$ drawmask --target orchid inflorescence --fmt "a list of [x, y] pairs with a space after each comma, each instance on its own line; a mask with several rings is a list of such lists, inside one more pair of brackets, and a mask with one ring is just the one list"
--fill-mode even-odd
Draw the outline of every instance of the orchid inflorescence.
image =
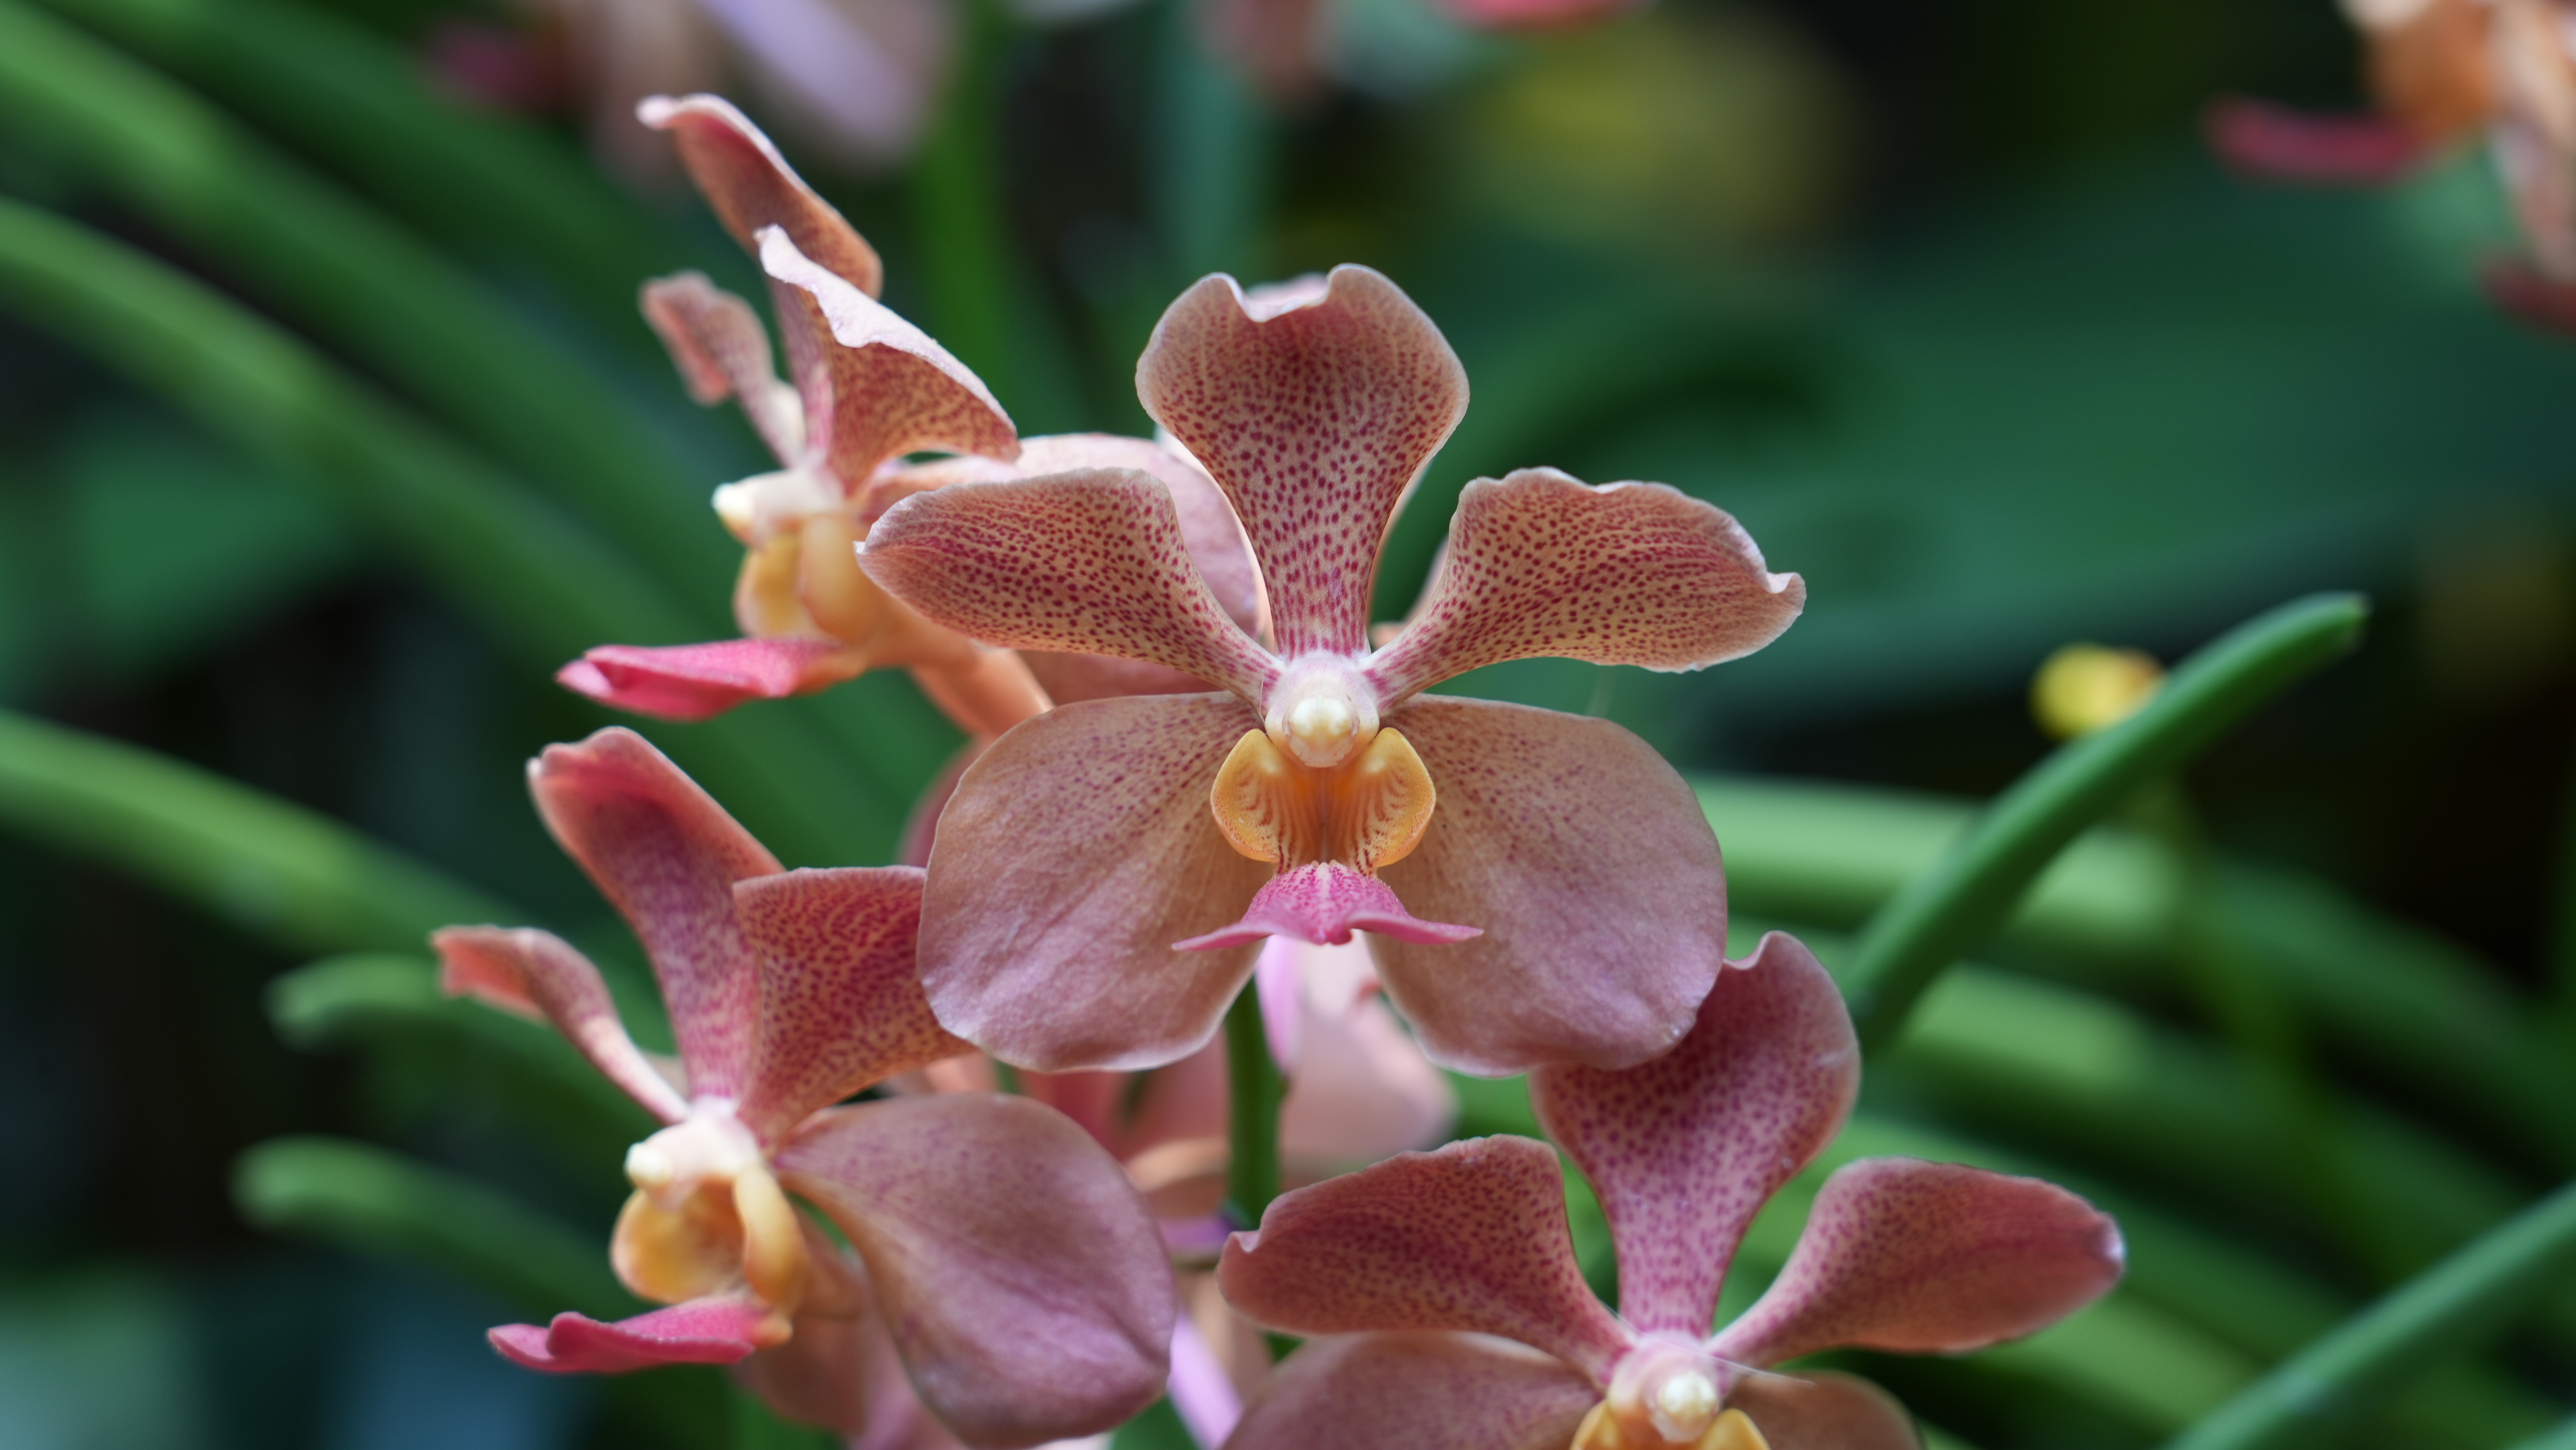
[[[618, 1372], [663, 1363], [728, 1363], [781, 1414], [872, 1446], [1022, 1446], [1106, 1433], [1166, 1393], [1202, 1444], [1626, 1450], [1912, 1445], [1905, 1412], [1866, 1382], [1791, 1364], [1833, 1346], [1954, 1354], [2036, 1330], [2106, 1293], [2123, 1264], [2111, 1222], [2063, 1189], [1952, 1164], [1864, 1159], [1826, 1178], [1788, 1267], [1753, 1308], [1712, 1334], [1720, 1282], [1757, 1211], [1831, 1144], [1858, 1091], [1859, 1049], [1833, 979], [1787, 936], [1730, 962], [1719, 847], [1690, 788], [1648, 745], [1607, 721], [1426, 691], [1481, 666], [1540, 656], [1684, 671], [1743, 656], [1781, 635], [1805, 601], [1727, 514], [1669, 488], [1528, 469], [1466, 486], [1430, 584], [1401, 628], [1370, 627], [1370, 590], [1391, 518], [1466, 410], [1466, 376], [1433, 322], [1385, 277], [1360, 266], [1251, 291], [1210, 276], [1172, 303], [1137, 368], [1158, 438], [1021, 438], [979, 379], [880, 302], [877, 255], [729, 104], [698, 96], [643, 106], [768, 278], [789, 381], [752, 307], [692, 273], [648, 284], [643, 306], [700, 402], [735, 398], [782, 467], [717, 491], [716, 512], [745, 546], [734, 642], [593, 649], [560, 678], [603, 702], [679, 720], [903, 666], [973, 739], [933, 802], [918, 864], [788, 871], [639, 735], [614, 727], [530, 764], [539, 814], [637, 934], [668, 1005], [677, 1061], [638, 1048], [588, 959], [545, 932], [459, 926], [436, 936], [447, 989], [546, 1021], [664, 1126], [630, 1151], [610, 1262], [651, 1313], [494, 1329], [500, 1352], [536, 1370]], [[1247, 1039], [1217, 1031], [1248, 982], [1289, 1097], [1276, 1124], [1291, 1187], [1269, 1204], [1228, 1199], [1228, 1059]], [[1435, 1065], [1485, 1077], [1525, 1073], [1548, 1136], [1449, 1142], [1456, 1104]], [[1617, 1249], [1619, 1310], [1593, 1298], [1570, 1250], [1560, 1152], [1593, 1184]], [[1261, 1328], [1310, 1338], [1273, 1370]]]

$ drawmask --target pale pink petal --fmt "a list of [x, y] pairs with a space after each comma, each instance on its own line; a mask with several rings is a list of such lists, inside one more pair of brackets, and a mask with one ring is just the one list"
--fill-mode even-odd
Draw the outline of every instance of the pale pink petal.
[[2033, 1332], [2093, 1302], [2118, 1282], [2125, 1262], [2122, 1241], [2113, 1220], [2054, 1184], [1954, 1165], [1885, 1157], [1850, 1163], [1827, 1179], [1790, 1261], [1760, 1301], [1710, 1342], [1714, 1354], [1760, 1368], [1833, 1347], [1858, 1347], [1900, 1353], [1963, 1353]]
[[1631, 1340], [1628, 1332], [1588, 1289], [1571, 1249], [1562, 1175], [1554, 1151], [1531, 1139], [1502, 1136], [1454, 1142], [1432, 1153], [1406, 1153], [1357, 1172], [1282, 1195], [1264, 1213], [1259, 1230], [1235, 1235], [1219, 1263], [1219, 1282], [1228, 1301], [1248, 1318], [1271, 1329], [1307, 1335], [1387, 1330], [1456, 1330], [1497, 1335], [1545, 1351], [1599, 1379]]
[[528, 767], [532, 794], [549, 830], [625, 918], [645, 948], [659, 980], [694, 1096], [736, 1097], [744, 1087], [757, 1011], [757, 985], [751, 954], [736, 922], [731, 884], [750, 877], [778, 874], [780, 864], [698, 786], [638, 734], [612, 726], [575, 745], [551, 745]]
[[680, 646], [654, 647], [611, 645], [595, 647], [557, 673], [557, 682], [579, 694], [636, 713], [676, 721], [700, 721], [752, 700], [785, 698], [822, 689], [855, 676], [865, 668], [866, 655], [835, 642], [800, 639], [741, 639]]
[[1727, 1393], [1727, 1406], [1744, 1411], [1762, 1433], [1769, 1450], [1920, 1450], [1921, 1442], [1909, 1414], [1891, 1395], [1864, 1379], [1831, 1372], [1808, 1372], [1791, 1375], [1757, 1375], [1741, 1381]]
[[2212, 103], [2203, 114], [2203, 131], [2213, 152], [2234, 168], [2253, 176], [2308, 183], [2377, 185], [2395, 182], [2427, 160], [2430, 151], [2405, 125], [2376, 114], [2313, 115], [2259, 99], [2230, 97]]
[[1166, 310], [1138, 366], [1138, 390], [1144, 406], [1228, 493], [1260, 563], [1279, 651], [1291, 658], [1313, 649], [1352, 655], [1365, 648], [1370, 588], [1385, 527], [1400, 498], [1462, 418], [1468, 397], [1465, 373], [1433, 322], [1385, 277], [1363, 266], [1336, 267], [1322, 298], [1256, 319], [1231, 277], [1203, 278]]
[[1282, 1072], [1293, 1077], [1298, 1070], [1305, 1008], [1299, 957], [1306, 944], [1290, 936], [1273, 936], [1264, 943], [1256, 960], [1253, 984], [1262, 1014], [1266, 1039], [1273, 1061]]
[[1803, 609], [1805, 586], [1799, 575], [1769, 573], [1755, 543], [1729, 515], [1664, 485], [1627, 483], [1590, 487], [1554, 469], [1528, 469], [1466, 485], [1452, 523], [1449, 547], [1411, 623], [1364, 668], [1380, 689], [1382, 707], [1468, 670], [1513, 659], [1546, 656], [1670, 671], [1694, 669], [1751, 654], [1783, 633]]
[[1422, 944], [1449, 944], [1482, 935], [1481, 928], [1421, 920], [1413, 916], [1382, 881], [1344, 865], [1328, 862], [1284, 869], [1258, 891], [1240, 921], [1217, 931], [1174, 944], [1178, 950], [1228, 949], [1278, 935], [1317, 945], [1340, 945], [1352, 940], [1354, 931], [1367, 931], [1376, 937]]
[[1253, 967], [1253, 950], [1182, 954], [1171, 943], [1231, 922], [1273, 868], [1234, 853], [1215, 825], [1208, 798], [1219, 765], [1257, 716], [1231, 697], [1201, 696], [1100, 700], [1062, 707], [1004, 735], [968, 770], [941, 819], [929, 867], [921, 952], [923, 979], [934, 1010], [945, 1027], [1008, 1062], [1042, 1071], [1151, 1067], [1181, 1058], [1205, 1042]]
[[[1445, 1140], [1458, 1115], [1455, 1093], [1378, 996], [1336, 1002], [1318, 991], [1310, 978], [1302, 1003], [1302, 1052], [1282, 1109], [1280, 1135], [1282, 1157], [1294, 1168], [1317, 1176]], [[1365, 954], [1365, 948], [1323, 949], [1299, 946], [1300, 956], [1309, 960], [1342, 952]]]
[[738, 397], [745, 416], [781, 463], [794, 463], [804, 446], [803, 408], [796, 389], [778, 379], [767, 332], [747, 301], [715, 287], [702, 273], [690, 271], [646, 282], [640, 296], [643, 314], [670, 353], [694, 400], [703, 405]]
[[1442, 0], [1442, 7], [1460, 22], [1480, 29], [1510, 31], [1540, 31], [1569, 28], [1603, 20], [1639, 8], [1640, 0]]
[[972, 1050], [939, 1026], [922, 991], [915, 958], [924, 874], [917, 868], [900, 867], [807, 869], [738, 882], [732, 890], [743, 932], [759, 962], [759, 1025], [750, 1080], [737, 1113], [764, 1143], [773, 1142], [809, 1113], [889, 1077]]
[[811, 141], [828, 147], [846, 165], [864, 168], [903, 158], [915, 147], [951, 41], [945, 12], [919, 3], [854, 5], [842, 0], [698, 0], [701, 10], [717, 22], [752, 64], [752, 75], [778, 112]]
[[1155, 1227], [1117, 1164], [1062, 1116], [1026, 1100], [977, 1095], [936, 1095], [828, 1110], [796, 1133], [775, 1157], [784, 1182], [832, 1216], [864, 1260], [884, 1318], [922, 1400], [962, 1438], [976, 1443], [1021, 1444], [1106, 1430], [1142, 1410], [1163, 1392], [1176, 1302], [1168, 1262]]
[[[1013, 457], [1018, 445], [1011, 422], [981, 380], [937, 343], [832, 269], [801, 251], [785, 230], [765, 227], [757, 235], [757, 253], [767, 275], [784, 286], [781, 309], [809, 307], [829, 338], [789, 328], [791, 360], [806, 388], [807, 452], [825, 460], [836, 477], [853, 490], [889, 459], [928, 450]], [[828, 406], [818, 406], [811, 379], [817, 365], [828, 382]]]
[[1601, 1394], [1584, 1375], [1557, 1358], [1509, 1342], [1453, 1333], [1373, 1333], [1312, 1339], [1288, 1358], [1253, 1395], [1227, 1450], [1562, 1450]]
[[763, 1332], [773, 1317], [768, 1307], [739, 1297], [719, 1296], [688, 1301], [610, 1324], [571, 1312], [559, 1313], [548, 1326], [512, 1325], [491, 1329], [486, 1338], [505, 1356], [524, 1367], [552, 1373], [620, 1373], [667, 1364], [732, 1364], [776, 1339], [774, 1332]]
[[1492, 702], [1422, 696], [1389, 716], [1427, 766], [1438, 804], [1420, 847], [1378, 874], [1416, 916], [1482, 927], [1486, 935], [1457, 945], [1426, 946], [1372, 937], [1385, 986], [1433, 1061], [1461, 1071], [1498, 1077], [1565, 1060], [1606, 1068], [1631, 1066], [1665, 1051], [1687, 1031], [1724, 958], [1725, 890], [1717, 843], [1689, 786], [1641, 739], [1606, 721]]
[[1531, 1100], [1551, 1138], [1580, 1165], [1602, 1204], [1616, 1244], [1622, 1316], [1641, 1331], [1708, 1334], [1724, 1274], [1746, 1229], [1773, 1193], [1811, 1161], [1837, 1134], [1858, 1092], [1860, 1064], [1856, 1038], [1837, 986], [1816, 959], [1794, 938], [1772, 932], [1749, 959], [1721, 971], [1690, 1032], [1671, 1052], [1636, 1067], [1613, 1072], [1573, 1065], [1541, 1068], [1530, 1075]]
[[638, 105], [637, 115], [646, 125], [671, 132], [693, 181], [729, 231], [745, 249], [758, 253], [755, 234], [766, 227], [782, 227], [798, 252], [872, 297], [882, 291], [882, 267], [874, 251], [837, 211], [802, 182], [759, 129], [723, 98], [702, 94], [678, 98], [651, 96]]
[[1225, 1368], [1186, 1313], [1176, 1319], [1171, 1347], [1172, 1365], [1166, 1392], [1177, 1414], [1200, 1447], [1222, 1446], [1242, 1416], [1242, 1401]]
[[964, 483], [914, 495], [890, 509], [871, 531], [861, 558], [869, 574], [891, 593], [939, 624], [989, 644], [1016, 649], [1071, 651], [1153, 662], [1226, 688], [1249, 700], [1261, 701], [1278, 673], [1278, 664], [1226, 615], [1192, 561], [1168, 493], [1158, 480], [1135, 470], [1107, 469], [1012, 482]]
[[441, 989], [450, 995], [470, 995], [506, 1009], [544, 1017], [605, 1076], [661, 1121], [671, 1124], [686, 1116], [687, 1104], [638, 1049], [623, 1026], [598, 967], [569, 944], [542, 930], [452, 926], [432, 934], [430, 941], [441, 962]]

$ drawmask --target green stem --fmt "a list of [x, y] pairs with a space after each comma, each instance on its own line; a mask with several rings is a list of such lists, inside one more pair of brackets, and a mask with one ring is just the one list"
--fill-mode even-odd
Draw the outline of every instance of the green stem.
[[2576, 1253], [2576, 1184], [2570, 1184], [2455, 1253], [2278, 1367], [2169, 1446], [2169, 1450], [2265, 1450], [2327, 1425], [2344, 1423], [2495, 1325], [2517, 1308], [2557, 1285], [2555, 1270]]
[[1242, 1227], [1254, 1227], [1281, 1188], [1278, 1140], [1279, 1117], [1286, 1090], [1286, 1079], [1272, 1056], [1257, 987], [1248, 983], [1229, 1009], [1225, 1022], [1231, 1096], [1230, 1149], [1227, 1174], [1226, 1211]]
[[2061, 747], [1992, 803], [1948, 854], [1875, 914], [1844, 966], [1843, 980], [1865, 1051], [1891, 1042], [1911, 1008], [1943, 968], [1987, 938], [2005, 919], [2029, 885], [2064, 847], [2147, 784], [2183, 766], [2260, 705], [2355, 646], [2368, 606], [2359, 596], [2333, 593], [2292, 602], [2234, 630], [2182, 663], [2154, 701], [2124, 722]]

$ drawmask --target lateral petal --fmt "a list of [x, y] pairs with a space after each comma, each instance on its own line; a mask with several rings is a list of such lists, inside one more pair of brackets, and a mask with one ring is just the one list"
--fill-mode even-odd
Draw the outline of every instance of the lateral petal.
[[490, 1329], [486, 1337], [501, 1354], [524, 1367], [551, 1373], [621, 1373], [668, 1364], [732, 1364], [781, 1341], [786, 1327], [767, 1307], [743, 1297], [724, 1295], [691, 1300], [616, 1322], [603, 1322], [572, 1312], [559, 1313], [547, 1326], [511, 1325]]
[[831, 641], [794, 638], [746, 639], [677, 646], [656, 647], [597, 645], [556, 674], [558, 684], [608, 705], [656, 718], [685, 722], [707, 719], [752, 700], [785, 698], [826, 688], [862, 673], [870, 662], [869, 654]]
[[1280, 653], [1288, 657], [1319, 649], [1349, 656], [1365, 649], [1369, 593], [1386, 524], [1402, 496], [1464, 415], [1468, 383], [1459, 362], [1432, 321], [1384, 276], [1363, 266], [1336, 267], [1321, 297], [1301, 293], [1267, 306], [1250, 305], [1233, 278], [1211, 275], [1188, 290], [1164, 313], [1138, 366], [1138, 391], [1146, 410], [1194, 456], [1232, 501], [1262, 569]]
[[1579, 1164], [1600, 1198], [1617, 1249], [1621, 1315], [1642, 1332], [1672, 1331], [1700, 1338], [1709, 1332], [1723, 1277], [1744, 1233], [1770, 1196], [1833, 1140], [1856, 1098], [1861, 1073], [1857, 1041], [1838, 989], [1825, 970], [1796, 939], [1774, 932], [1744, 962], [1728, 964], [1699, 1008], [1695, 1026], [1670, 1053], [1619, 1072], [1574, 1065], [1543, 1067], [1531, 1074], [1531, 1099], [1550, 1137]]
[[671, 355], [695, 402], [708, 406], [730, 396], [739, 399], [745, 416], [782, 464], [793, 463], [804, 450], [804, 413], [797, 390], [777, 376], [768, 333], [747, 301], [714, 286], [702, 273], [688, 271], [646, 282], [640, 296], [642, 312]]
[[966, 771], [939, 822], [931, 853], [920, 950], [923, 981], [935, 1014], [949, 1030], [1008, 1062], [1043, 1072], [1152, 1067], [1181, 1058], [1206, 1041], [1253, 966], [1253, 949], [1182, 954], [1170, 944], [1230, 922], [1271, 871], [1226, 846], [1209, 811], [1209, 787], [1229, 746], [1256, 718], [1248, 706], [1225, 696], [1154, 696], [1092, 701], [1061, 707], [1009, 731]]
[[995, 646], [1097, 654], [1161, 664], [1258, 702], [1278, 675], [1278, 663], [1229, 618], [1196, 567], [1168, 491], [1155, 477], [1130, 469], [1099, 469], [1017, 481], [957, 484], [911, 496], [889, 509], [871, 530], [861, 559], [869, 574], [894, 595], [941, 625]]
[[981, 1444], [1022, 1444], [1107, 1430], [1139, 1412], [1163, 1392], [1176, 1302], [1168, 1262], [1155, 1227], [1116, 1163], [1064, 1117], [1023, 1099], [944, 1093], [830, 1110], [799, 1130], [776, 1155], [784, 1182], [832, 1216], [864, 1260], [886, 1323], [921, 1398], [963, 1439]]
[[431, 943], [440, 960], [440, 988], [449, 996], [470, 995], [504, 1010], [545, 1017], [600, 1072], [662, 1122], [675, 1123], [687, 1115], [687, 1103], [655, 1069], [627, 1033], [598, 968], [570, 944], [542, 930], [452, 926], [431, 934]]
[[639, 103], [636, 116], [646, 125], [671, 133], [692, 180], [730, 233], [748, 252], [759, 253], [754, 234], [768, 226], [783, 228], [799, 252], [872, 297], [882, 292], [882, 265], [873, 249], [836, 209], [813, 192], [786, 163], [769, 139], [729, 102], [715, 95], [699, 94], [682, 97], [652, 96]]
[[1583, 1375], [1559, 1359], [1516, 1344], [1475, 1335], [1433, 1332], [1338, 1335], [1306, 1342], [1273, 1372], [1248, 1402], [1227, 1450], [1519, 1450], [1563, 1450], [1600, 1393]]
[[1558, 657], [1671, 671], [1695, 669], [1753, 653], [1783, 633], [1803, 608], [1806, 587], [1799, 575], [1769, 573], [1757, 546], [1729, 514], [1662, 484], [1625, 483], [1590, 487], [1554, 469], [1527, 469], [1466, 485], [1452, 523], [1449, 546], [1411, 623], [1364, 667], [1386, 706], [1468, 670], [1513, 659]]
[[923, 883], [921, 869], [899, 867], [804, 869], [735, 883], [733, 895], [741, 927], [760, 965], [759, 1022], [748, 1085], [737, 1113], [764, 1143], [774, 1143], [808, 1114], [887, 1078], [972, 1049], [939, 1026], [922, 991], [915, 957]]
[[694, 1096], [738, 1096], [744, 1087], [757, 1011], [757, 984], [749, 948], [736, 922], [731, 886], [737, 880], [779, 873], [778, 861], [669, 760], [631, 730], [610, 726], [577, 744], [548, 746], [529, 766], [530, 789], [548, 829], [629, 923], [655, 967]]
[[1725, 889], [1717, 843], [1693, 794], [1675, 771], [1638, 737], [1607, 721], [1494, 702], [1423, 695], [1389, 716], [1426, 764], [1439, 801], [1420, 846], [1378, 875], [1419, 917], [1483, 927], [1485, 935], [1449, 946], [1371, 938], [1386, 988], [1434, 1063], [1496, 1077], [1567, 1060], [1605, 1068], [1629, 1067], [1669, 1049], [1689, 1028], [1725, 957]]
[[1433, 1152], [1400, 1154], [1363, 1170], [1282, 1195], [1264, 1213], [1259, 1230], [1235, 1234], [1219, 1262], [1219, 1283], [1228, 1301], [1257, 1324], [1311, 1336], [1382, 1331], [1454, 1330], [1500, 1336], [1546, 1352], [1600, 1381], [1631, 1339], [1627, 1329], [1591, 1294], [1572, 1253], [1559, 1160], [1547, 1145], [1525, 1138], [1500, 1136], [1453, 1142]]
[[1713, 1354], [1760, 1368], [1836, 1346], [1903, 1353], [1963, 1353], [2033, 1332], [2098, 1299], [2116, 1283], [2125, 1267], [2122, 1240], [2112, 1220], [2075, 1195], [2051, 1184], [1957, 1165], [1884, 1157], [1849, 1163], [1826, 1180], [1790, 1261], [1761, 1300], [1709, 1342]]

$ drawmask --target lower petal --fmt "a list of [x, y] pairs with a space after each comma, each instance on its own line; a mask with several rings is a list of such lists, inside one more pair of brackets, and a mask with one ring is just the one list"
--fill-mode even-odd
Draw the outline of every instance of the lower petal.
[[1826, 1372], [1795, 1375], [1759, 1375], [1740, 1382], [1727, 1395], [1727, 1406], [1744, 1411], [1761, 1432], [1770, 1450], [1920, 1450], [1921, 1441], [1907, 1412], [1890, 1394], [1865, 1380], [1842, 1374]]
[[865, 656], [835, 643], [801, 639], [743, 639], [672, 647], [596, 646], [557, 673], [558, 683], [584, 696], [640, 714], [676, 721], [704, 720], [751, 700], [783, 698], [819, 690], [857, 675], [865, 668]]
[[1245, 946], [1276, 935], [1320, 946], [1348, 944], [1356, 930], [1415, 944], [1435, 945], [1459, 942], [1482, 935], [1482, 928], [1426, 921], [1414, 917], [1380, 879], [1337, 863], [1323, 863], [1283, 870], [1256, 893], [1243, 918], [1230, 927], [1172, 944], [1175, 950], [1206, 950]]
[[1425, 696], [1391, 717], [1420, 755], [1438, 791], [1438, 806], [1417, 850], [1378, 873], [1416, 912], [1485, 928], [1475, 941], [1432, 947], [1388, 935], [1372, 940], [1386, 990], [1434, 1062], [1465, 1072], [1499, 1077], [1566, 1060], [1615, 1070], [1667, 1051], [1689, 1029], [1725, 958], [1725, 888], [1717, 844], [1691, 788], [1642, 739], [1607, 721], [1494, 702]]
[[1227, 1450], [1501, 1450], [1563, 1450], [1600, 1393], [1585, 1376], [1559, 1359], [1509, 1342], [1467, 1334], [1426, 1332], [1341, 1335], [1311, 1340], [1279, 1366], [1248, 1404]]
[[547, 1326], [511, 1325], [489, 1330], [488, 1339], [504, 1356], [525, 1367], [551, 1373], [620, 1373], [667, 1364], [732, 1364], [786, 1339], [787, 1325], [767, 1307], [744, 1297], [720, 1296], [690, 1301], [612, 1323], [569, 1312], [557, 1315]]
[[2413, 133], [2393, 120], [2377, 115], [2313, 115], [2258, 99], [2230, 98], [2211, 103], [2202, 122], [2210, 148], [2223, 160], [2243, 172], [2272, 179], [2312, 183], [2366, 185], [2394, 182], [2426, 159], [2426, 147]]

